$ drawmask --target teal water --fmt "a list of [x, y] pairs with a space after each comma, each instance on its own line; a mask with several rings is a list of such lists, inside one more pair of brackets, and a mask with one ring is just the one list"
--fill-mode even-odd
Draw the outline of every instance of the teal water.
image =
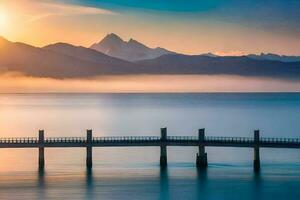
[[[168, 168], [160, 171], [159, 164], [159, 149], [154, 147], [142, 148], [94, 148], [94, 166], [92, 171], [85, 171], [85, 149], [58, 149], [46, 149], [46, 170], [42, 173], [37, 171], [37, 149], [0, 149], [0, 199], [163, 199], [228, 199], [232, 200], [249, 199], [296, 199], [300, 194], [300, 150], [294, 149], [261, 149], [262, 171], [258, 174], [253, 173], [252, 166], [253, 149], [241, 148], [207, 148], [209, 167], [206, 171], [197, 170], [195, 166], [195, 156], [197, 149], [190, 147], [168, 147]], [[159, 135], [160, 127], [168, 127], [168, 135], [197, 135], [197, 128], [206, 128], [206, 134], [213, 136], [248, 136], [252, 137], [254, 129], [260, 129], [263, 137], [300, 137], [300, 93], [272, 93], [230, 94], [225, 94], [0, 94], [0, 137], [7, 137], [36, 136], [39, 129], [44, 129], [46, 136], [85, 136], [86, 129], [93, 129], [95, 136], [144, 135]]]

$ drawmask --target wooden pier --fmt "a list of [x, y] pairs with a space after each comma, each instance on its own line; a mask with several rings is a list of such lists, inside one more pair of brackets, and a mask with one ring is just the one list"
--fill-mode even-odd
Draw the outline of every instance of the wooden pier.
[[155, 146], [160, 147], [160, 163], [161, 167], [167, 167], [167, 146], [194, 146], [200, 149], [196, 156], [196, 166], [200, 168], [206, 168], [208, 165], [207, 158], [207, 154], [205, 151], [205, 147], [236, 147], [253, 148], [253, 167], [255, 171], [259, 171], [260, 167], [260, 148], [300, 148], [300, 138], [268, 138], [260, 137], [260, 131], [255, 129], [253, 137], [227, 137], [205, 136], [205, 129], [199, 129], [198, 136], [167, 136], [167, 128], [161, 128], [161, 136], [125, 136], [103, 137], [93, 137], [92, 130], [87, 130], [86, 137], [44, 137], [44, 131], [40, 129], [38, 137], [12, 138], [0, 138], [0, 148], [39, 148], [39, 160], [38, 158], [39, 169], [44, 169], [45, 163], [44, 149], [46, 148], [81, 147], [86, 148], [86, 164], [87, 168], [92, 168], [93, 163], [92, 152], [93, 147], [143, 147]]

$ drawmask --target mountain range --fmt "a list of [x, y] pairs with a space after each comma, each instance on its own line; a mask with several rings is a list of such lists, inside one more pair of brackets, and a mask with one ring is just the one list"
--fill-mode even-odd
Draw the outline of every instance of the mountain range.
[[[114, 34], [109, 34], [101, 41], [93, 45], [89, 48], [63, 43], [52, 44], [41, 48], [18, 42], [11, 42], [0, 36], [0, 72], [4, 73], [9, 72], [18, 72], [30, 76], [60, 78], [86, 78], [94, 76], [110, 75], [149, 74], [204, 74], [213, 75], [220, 74], [249, 76], [272, 77], [290, 79], [300, 78], [300, 63], [295, 56], [296, 61], [287, 58], [287, 56], [271, 56], [264, 57], [270, 54], [245, 56], [218, 56], [210, 53], [199, 55], [186, 55], [180, 54], [161, 48], [150, 48], [132, 39], [126, 42]], [[277, 60], [284, 57], [285, 61]]]
[[249, 57], [254, 59], [263, 60], [270, 60], [286, 62], [299, 62], [300, 60], [300, 56], [289, 56], [273, 54], [269, 53], [265, 54], [266, 53], [261, 53], [260, 55], [252, 54], [246, 55]]
[[109, 34], [102, 40], [98, 43], [93, 44], [90, 48], [98, 51], [110, 56], [130, 61], [137, 61], [147, 59], [152, 59], [160, 56], [166, 54], [173, 54], [175, 53], [159, 47], [155, 48], [150, 48], [139, 42], [133, 39], [131, 39], [127, 42], [123, 40], [117, 35], [113, 33]]
[[135, 73], [138, 68], [136, 64], [132, 63], [112, 57], [91, 49], [82, 47], [77, 47], [72, 45], [60, 43], [40, 48], [35, 47], [22, 43], [14, 43], [0, 37], [0, 72], [18, 72], [30, 76], [47, 77], [60, 78], [83, 77], [87, 77], [108, 74], [121, 74], [131, 72]]

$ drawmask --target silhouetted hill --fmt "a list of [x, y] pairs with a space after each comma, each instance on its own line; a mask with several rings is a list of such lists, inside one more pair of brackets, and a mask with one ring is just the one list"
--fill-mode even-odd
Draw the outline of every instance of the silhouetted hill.
[[290, 78], [300, 78], [300, 62], [285, 62], [264, 60], [260, 60], [252, 59], [248, 57], [244, 56], [238, 56], [234, 57], [230, 56], [222, 57], [215, 57], [199, 55], [192, 56], [184, 55], [178, 55], [164, 55], [155, 59], [139, 61], [138, 63], [142, 65], [147, 66], [153, 70], [152, 73], [157, 73], [157, 72], [165, 74], [206, 74], [210, 75], [215, 74], [228, 74], [232, 75], [253, 76], [273, 77]]
[[286, 62], [300, 62], [300, 56], [292, 56], [280, 55], [268, 53], [267, 54], [263, 53], [259, 54], [261, 55], [251, 54], [247, 55], [247, 57], [248, 57], [259, 60], [272, 60]]
[[92, 49], [83, 47], [81, 46], [74, 46], [70, 44], [64, 43], [55, 43], [57, 44], [53, 44], [43, 47], [43, 49], [52, 51], [58, 53], [77, 58], [82, 60], [85, 61], [96, 63], [104, 65], [109, 65], [126, 67], [131, 66], [134, 64], [132, 63], [127, 61], [112, 57], [108, 56], [107, 55]]
[[139, 42], [133, 39], [131, 39], [127, 42], [122, 40], [119, 36], [113, 33], [112, 33], [110, 34], [109, 34], [103, 39], [98, 43], [93, 44], [90, 48], [98, 51], [108, 55], [114, 57], [130, 61], [135, 61], [147, 59], [152, 59], [160, 56], [166, 54], [174, 54], [174, 52], [169, 51], [165, 49], [159, 47], [157, 48], [150, 48]]
[[54, 45], [43, 48], [39, 48], [24, 44], [25, 43], [16, 43], [10, 42], [2, 38], [0, 41], [0, 71], [5, 72], [20, 72], [26, 75], [34, 76], [62, 78], [71, 77], [80, 77], [95, 76], [105, 74], [122, 74], [130, 72], [134, 73], [137, 68], [135, 64], [125, 61], [107, 56], [91, 49], [82, 47], [76, 47], [71, 45], [63, 44]]

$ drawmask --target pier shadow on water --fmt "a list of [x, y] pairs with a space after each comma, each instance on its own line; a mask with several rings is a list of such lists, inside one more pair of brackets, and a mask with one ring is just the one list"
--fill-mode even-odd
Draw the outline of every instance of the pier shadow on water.
[[252, 192], [251, 192], [253, 196], [253, 200], [254, 199], [258, 200], [263, 199], [262, 194], [263, 181], [261, 172], [260, 171], [258, 172], [253, 172], [253, 179], [252, 179], [253, 181]]
[[86, 199], [95, 199], [94, 188], [94, 184], [93, 169], [91, 168], [87, 168], [86, 171], [86, 195]]
[[39, 169], [37, 173], [38, 173], [38, 182], [37, 180], [38, 188], [38, 199], [46, 199], [46, 190], [45, 175], [45, 170], [43, 169]]
[[165, 168], [155, 169], [151, 169], [144, 174], [137, 173], [135, 177], [134, 174], [121, 175], [118, 179], [115, 175], [119, 173], [115, 172], [116, 174], [106, 174], [99, 170], [93, 171], [93, 169], [86, 169], [85, 176], [85, 183], [83, 190], [84, 194], [83, 195], [84, 199], [99, 199], [100, 197], [104, 199], [155, 199], [166, 200], [171, 199], [170, 194], [170, 186], [169, 171], [167, 167]]
[[[263, 174], [260, 172], [255, 172], [250, 169], [240, 169], [234, 166], [232, 167], [211, 166], [205, 169], [196, 169], [197, 175], [195, 182], [195, 188], [190, 190], [195, 192], [195, 196], [191, 195], [192, 199], [221, 199], [240, 200], [238, 199], [249, 200], [255, 199], [258, 200], [263, 199], [263, 192], [264, 188], [263, 179]], [[193, 184], [191, 181], [191, 185]]]
[[[136, 176], [133, 174], [117, 178], [114, 173], [108, 176], [100, 170], [86, 169], [81, 180], [74, 177], [75, 185], [78, 190], [82, 192], [82, 199], [98, 199], [101, 197], [105, 199], [140, 199], [143, 195], [145, 199], [157, 199], [161, 200], [178, 199], [186, 198], [187, 199], [217, 199], [222, 197], [224, 199], [238, 200], [242, 197], [246, 200], [254, 199], [261, 200], [263, 191], [262, 174], [253, 172], [249, 170], [235, 173], [232, 169], [207, 168], [201, 169], [196, 168], [190, 169], [181, 169], [166, 167], [165, 168], [151, 169], [143, 174], [137, 173]], [[49, 198], [49, 192], [47, 195], [47, 190], [56, 190], [60, 186], [53, 183], [47, 188], [47, 173], [43, 170], [38, 170], [38, 184], [39, 190], [37, 194], [37, 199], [45, 199]], [[72, 180], [68, 180], [65, 184], [72, 184]], [[97, 175], [95, 178], [95, 172]]]
[[[191, 199], [216, 200], [220, 199], [227, 200], [250, 200], [254, 199], [275, 200], [284, 199], [285, 196], [290, 197], [294, 197], [300, 194], [298, 189], [300, 181], [300, 171], [295, 167], [289, 170], [279, 167], [267, 166], [257, 173], [254, 172], [251, 167], [236, 165], [225, 165], [217, 163], [212, 164], [206, 169], [198, 169], [191, 164], [185, 166], [170, 163], [169, 167], [163, 168], [156, 167], [151, 166], [146, 168], [118, 168], [102, 169], [98, 168], [92, 169], [84, 169], [80, 172], [62, 173], [49, 170], [48, 172], [43, 170], [36, 173], [35, 178], [36, 182], [31, 186], [27, 179], [21, 180], [20, 185], [15, 195], [20, 195], [31, 190], [33, 199], [51, 199], [54, 197], [60, 198], [72, 197], [72, 199], [115, 199], [130, 200], [141, 199], [145, 200], [152, 199], [166, 200], [171, 199]], [[3, 190], [5, 196], [9, 195], [8, 191]]]
[[208, 195], [207, 192], [206, 187], [207, 181], [207, 177], [208, 169], [206, 168], [201, 168], [203, 169], [197, 168], [196, 169], [196, 173], [197, 171], [196, 178], [196, 182], [195, 186], [196, 186], [195, 190], [196, 198], [194, 199], [206, 199], [207, 195]]
[[169, 182], [168, 169], [167, 167], [164, 167], [160, 168], [160, 180], [159, 178], [160, 184], [160, 192], [159, 199], [162, 200], [166, 200], [170, 199], [170, 193]]

